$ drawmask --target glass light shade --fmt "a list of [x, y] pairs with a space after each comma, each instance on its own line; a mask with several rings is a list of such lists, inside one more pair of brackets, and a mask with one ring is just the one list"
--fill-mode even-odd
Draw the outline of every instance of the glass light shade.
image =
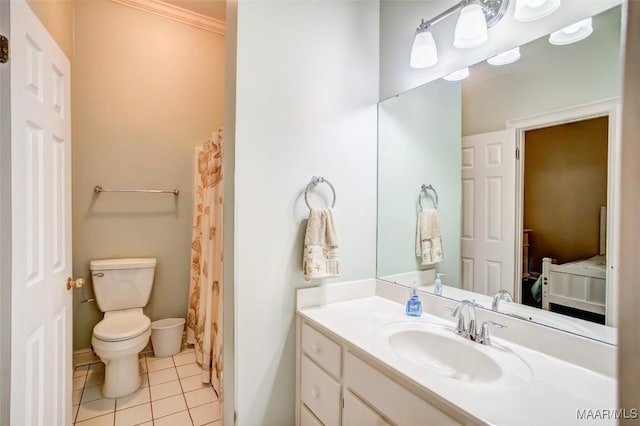
[[438, 62], [437, 49], [432, 33], [429, 31], [424, 31], [416, 34], [412, 47], [411, 53], [410, 64], [411, 68], [426, 68], [434, 65]]
[[461, 69], [443, 77], [443, 79], [447, 80], [448, 81], [459, 81], [464, 79], [468, 77], [469, 75], [469, 68], [467, 67], [462, 69]]
[[483, 44], [488, 40], [487, 23], [482, 8], [479, 4], [471, 4], [464, 7], [461, 11], [455, 28], [454, 41], [454, 47], [464, 49], [477, 47]]
[[561, 0], [516, 0], [514, 19], [521, 22], [526, 22], [541, 19], [555, 12], [561, 5]]
[[517, 61], [521, 57], [520, 52], [520, 48], [516, 46], [516, 48], [506, 51], [488, 59], [487, 62], [492, 65], [496, 65], [497, 66], [510, 64]]
[[574, 43], [582, 40], [588, 37], [593, 32], [592, 19], [591, 17], [578, 22], [560, 30], [552, 33], [549, 38], [549, 43], [556, 45], [564, 45]]

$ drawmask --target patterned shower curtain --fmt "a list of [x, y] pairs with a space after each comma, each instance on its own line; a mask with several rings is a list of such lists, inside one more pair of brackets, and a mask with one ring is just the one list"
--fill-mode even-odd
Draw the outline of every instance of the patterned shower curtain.
[[223, 289], [222, 284], [222, 211], [223, 204], [222, 172], [223, 132], [220, 128], [207, 142], [197, 149], [194, 189], [194, 216], [191, 257], [191, 270], [187, 324], [187, 342], [194, 344], [197, 362], [201, 367], [201, 380], [206, 383], [211, 382], [217, 393], [221, 396], [222, 354], [223, 349], [222, 336]]

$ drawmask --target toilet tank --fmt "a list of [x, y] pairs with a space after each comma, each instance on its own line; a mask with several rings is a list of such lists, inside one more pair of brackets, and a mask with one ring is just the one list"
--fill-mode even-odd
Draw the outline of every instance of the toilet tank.
[[141, 308], [147, 305], [150, 297], [157, 260], [156, 258], [124, 258], [116, 259], [91, 260], [90, 267], [95, 298], [99, 309], [103, 312], [133, 308]]

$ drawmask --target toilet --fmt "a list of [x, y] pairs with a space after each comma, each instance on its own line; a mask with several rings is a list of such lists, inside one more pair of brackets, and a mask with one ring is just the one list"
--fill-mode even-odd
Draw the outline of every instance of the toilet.
[[147, 305], [151, 292], [157, 259], [153, 258], [123, 258], [117, 259], [94, 260], [90, 262], [90, 267], [95, 297], [98, 307], [104, 314], [103, 319], [93, 328], [92, 343], [93, 349], [105, 365], [105, 377], [101, 390], [104, 397], [115, 398], [130, 394], [138, 389], [141, 384], [138, 356], [149, 340], [151, 332], [151, 321], [143, 312], [143, 307]]

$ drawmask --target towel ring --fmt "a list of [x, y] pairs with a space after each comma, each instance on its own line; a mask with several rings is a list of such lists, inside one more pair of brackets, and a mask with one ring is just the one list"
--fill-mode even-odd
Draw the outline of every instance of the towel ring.
[[420, 191], [418, 200], [420, 205], [421, 209], [425, 209], [424, 208], [422, 201], [422, 193], [424, 193], [428, 196], [430, 196], [430, 194], [426, 191], [432, 191], [435, 195], [435, 201], [434, 205], [437, 210], [439, 202], [438, 198], [438, 194], [436, 190], [431, 184], [427, 185], [422, 184], [421, 191]]
[[308, 200], [308, 191], [317, 185], [322, 183], [326, 183], [331, 189], [333, 197], [333, 202], [332, 200], [331, 208], [335, 207], [336, 197], [336, 193], [334, 188], [332, 184], [327, 180], [323, 177], [319, 176], [313, 176], [309, 184], [305, 187], [304, 197], [307, 207], [311, 210], [312, 208]]

